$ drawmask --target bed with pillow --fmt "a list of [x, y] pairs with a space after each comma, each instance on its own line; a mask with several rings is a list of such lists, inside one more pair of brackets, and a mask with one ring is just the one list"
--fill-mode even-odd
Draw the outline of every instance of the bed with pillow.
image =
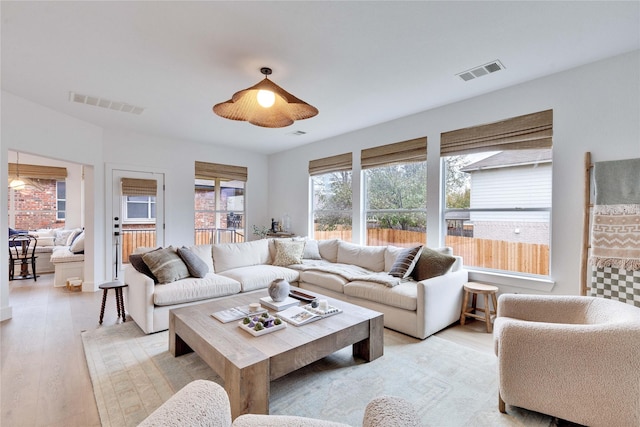
[[267, 288], [274, 279], [283, 278], [295, 286], [372, 309], [384, 313], [385, 326], [418, 338], [423, 339], [459, 319], [463, 286], [467, 281], [467, 272], [463, 269], [462, 258], [451, 255], [449, 249], [435, 250], [420, 246], [409, 248], [389, 246], [361, 246], [335, 239], [318, 241], [298, 238], [265, 239], [248, 242], [210, 245], [196, 245], [189, 247], [145, 248], [130, 256], [130, 265], [124, 269], [127, 312], [146, 334], [168, 329], [169, 310], [243, 292], [254, 292]]

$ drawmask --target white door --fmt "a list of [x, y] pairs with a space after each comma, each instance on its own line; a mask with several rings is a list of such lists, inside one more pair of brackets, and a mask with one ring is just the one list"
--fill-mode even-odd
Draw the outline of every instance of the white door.
[[111, 223], [112, 254], [111, 271], [114, 280], [122, 280], [122, 264], [128, 263], [128, 257], [138, 247], [156, 247], [163, 246], [164, 242], [164, 174], [158, 173], [133, 171], [118, 169], [112, 169], [112, 175], [113, 197], [111, 218], [106, 222]]

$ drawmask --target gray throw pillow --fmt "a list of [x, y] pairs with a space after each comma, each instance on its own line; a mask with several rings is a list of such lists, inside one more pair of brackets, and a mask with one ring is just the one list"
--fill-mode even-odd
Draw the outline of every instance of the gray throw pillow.
[[160, 284], [168, 283], [188, 277], [189, 277], [189, 272], [187, 267], [173, 247], [170, 247], [146, 253], [142, 257], [143, 260], [157, 279]]
[[447, 273], [455, 261], [453, 256], [446, 255], [428, 248], [424, 247], [416, 264], [413, 270], [412, 277], [417, 281], [425, 280], [430, 278], [439, 276]]
[[419, 256], [423, 247], [418, 245], [417, 247], [405, 249], [400, 252], [388, 274], [394, 277], [403, 278], [407, 278], [412, 272], [417, 262]]
[[209, 271], [209, 268], [205, 262], [197, 255], [189, 249], [183, 246], [182, 248], [178, 248], [177, 252], [181, 259], [184, 261], [191, 276], [198, 278], [202, 278], [206, 276]]

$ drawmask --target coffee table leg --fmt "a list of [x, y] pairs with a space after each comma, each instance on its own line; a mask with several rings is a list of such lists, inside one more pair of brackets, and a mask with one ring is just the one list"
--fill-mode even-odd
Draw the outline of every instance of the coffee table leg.
[[225, 363], [224, 385], [230, 401], [232, 420], [240, 415], [249, 413], [256, 414], [269, 414], [270, 375], [269, 372], [269, 360], [267, 359], [250, 366], [243, 368], [239, 368], [229, 362]]
[[384, 339], [383, 335], [384, 331], [384, 327], [383, 316], [379, 316], [369, 321], [369, 338], [354, 344], [353, 345], [353, 356], [361, 358], [368, 362], [377, 359], [383, 355], [384, 345]]

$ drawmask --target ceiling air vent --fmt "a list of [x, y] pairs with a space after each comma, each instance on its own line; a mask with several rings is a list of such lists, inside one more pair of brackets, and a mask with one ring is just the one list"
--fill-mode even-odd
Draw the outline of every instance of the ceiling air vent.
[[505, 69], [505, 68], [499, 60], [496, 60], [491, 62], [475, 68], [456, 74], [456, 76], [460, 77], [462, 80], [467, 81], [489, 74], [493, 73], [497, 71]]
[[98, 97], [69, 92], [69, 101], [113, 110], [139, 115], [144, 111], [144, 108], [135, 106], [122, 102], [118, 102]]
[[306, 135], [304, 134], [308, 133], [300, 130], [296, 130], [298, 131], [294, 131], [289, 134], [291, 135], [300, 136], [302, 135]]

